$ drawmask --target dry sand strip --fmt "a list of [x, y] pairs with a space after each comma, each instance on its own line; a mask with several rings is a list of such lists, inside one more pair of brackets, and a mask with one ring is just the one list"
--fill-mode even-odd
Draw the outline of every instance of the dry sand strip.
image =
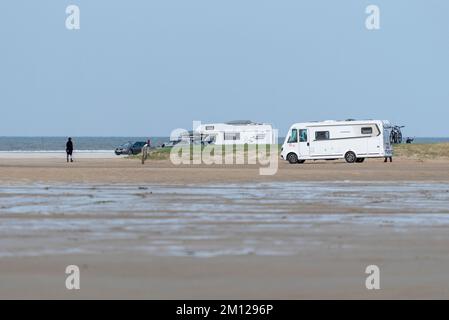
[[69, 183], [137, 183], [178, 184], [201, 183], [233, 183], [257, 181], [344, 181], [348, 180], [365, 181], [432, 181], [449, 182], [449, 160], [414, 160], [402, 158], [398, 158], [392, 163], [385, 164], [381, 159], [369, 160], [361, 164], [347, 164], [341, 161], [327, 161], [307, 162], [301, 165], [293, 165], [280, 161], [277, 173], [271, 176], [260, 176], [259, 167], [246, 165], [212, 166], [203, 165], [199, 166], [175, 166], [167, 160], [148, 161], [145, 165], [141, 165], [138, 159], [110, 158], [99, 159], [91, 158], [81, 159], [74, 163], [69, 164], [65, 163], [65, 159], [49, 158], [0, 158], [0, 183], [58, 182]]

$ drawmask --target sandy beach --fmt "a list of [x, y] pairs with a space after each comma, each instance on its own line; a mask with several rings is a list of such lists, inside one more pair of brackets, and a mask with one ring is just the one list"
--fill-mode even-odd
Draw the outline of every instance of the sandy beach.
[[[165, 160], [149, 161], [143, 166], [138, 159], [90, 156], [83, 157], [70, 164], [58, 157], [2, 154], [0, 160], [0, 299], [29, 298], [93, 299], [97, 298], [178, 299], [219, 299], [380, 298], [448, 298], [449, 289], [449, 160], [419, 160], [397, 157], [392, 164], [375, 159], [361, 164], [322, 161], [295, 166], [281, 161], [277, 175], [260, 177], [257, 166], [175, 166]], [[71, 292], [65, 288], [65, 267], [72, 263], [81, 268], [81, 290]], [[378, 265], [381, 271], [381, 290], [370, 291], [365, 288], [365, 267], [372, 264]]]
[[[449, 299], [449, 93], [449, 58], [448, 25], [449, 1], [144, 1], [2, 1], [2, 39], [0, 83], [0, 299], [64, 299], [243, 300], [239, 308], [230, 306], [227, 315], [279, 316], [278, 309], [243, 307], [245, 300], [308, 299]], [[186, 300], [179, 310], [163, 310], [183, 318], [219, 314], [213, 308], [189, 306]], [[166, 305], [158, 301], [148, 310], [150, 317]], [[76, 288], [79, 269], [80, 288]]]
[[434, 181], [449, 182], [449, 160], [419, 160], [403, 158], [395, 158], [395, 162], [385, 164], [382, 160], [376, 159], [355, 165], [348, 164], [343, 161], [323, 161], [311, 162], [300, 165], [291, 165], [284, 161], [280, 161], [278, 172], [274, 175], [263, 176], [259, 174], [259, 165], [174, 165], [168, 160], [155, 160], [149, 161], [142, 165], [138, 159], [126, 159], [109, 155], [99, 156], [87, 155], [68, 165], [64, 160], [64, 154], [58, 157], [54, 155], [28, 156], [28, 154], [18, 156], [13, 154], [0, 154], [0, 177], [2, 183], [32, 182], [91, 183], [151, 183], [174, 184], [207, 183], [223, 183], [277, 181], [342, 181], [346, 180], [363, 181]]

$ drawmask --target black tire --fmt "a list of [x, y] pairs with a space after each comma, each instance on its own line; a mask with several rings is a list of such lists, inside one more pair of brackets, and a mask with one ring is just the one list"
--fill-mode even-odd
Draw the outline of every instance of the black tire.
[[287, 155], [287, 159], [291, 165], [292, 164], [298, 163], [298, 156], [294, 153], [290, 153]]
[[356, 162], [357, 158], [355, 153], [351, 151], [345, 154], [345, 159], [347, 163], [352, 163]]
[[363, 163], [365, 160], [365, 158], [357, 158], [356, 162], [359, 163]]
[[305, 160], [298, 160], [298, 163], [301, 164], [305, 163]]

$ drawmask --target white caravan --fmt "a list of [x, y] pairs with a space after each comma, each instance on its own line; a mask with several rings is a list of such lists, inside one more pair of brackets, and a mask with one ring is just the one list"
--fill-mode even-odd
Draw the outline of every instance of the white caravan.
[[221, 123], [203, 124], [196, 128], [195, 133], [196, 134], [201, 136], [201, 141], [205, 144], [227, 145], [230, 144], [270, 144], [274, 143], [273, 129], [270, 124], [256, 123], [250, 121], [244, 120], [242, 121], [233, 121], [225, 123]]
[[300, 123], [293, 124], [290, 129], [281, 150], [281, 158], [292, 163], [303, 163], [307, 160], [316, 160], [320, 159], [329, 160], [344, 159], [349, 163], [362, 162], [367, 158], [371, 158], [392, 157], [393, 150], [390, 141], [391, 125], [389, 121], [379, 120], [365, 120], [363, 121], [350, 120], [346, 121], [331, 121]]

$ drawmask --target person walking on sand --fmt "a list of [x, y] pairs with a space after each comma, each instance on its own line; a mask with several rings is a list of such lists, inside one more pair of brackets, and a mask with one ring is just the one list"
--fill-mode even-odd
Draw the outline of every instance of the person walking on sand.
[[69, 137], [67, 142], [66, 145], [67, 161], [68, 163], [70, 157], [70, 162], [73, 162], [72, 153], [73, 155], [73, 143], [71, 138]]

